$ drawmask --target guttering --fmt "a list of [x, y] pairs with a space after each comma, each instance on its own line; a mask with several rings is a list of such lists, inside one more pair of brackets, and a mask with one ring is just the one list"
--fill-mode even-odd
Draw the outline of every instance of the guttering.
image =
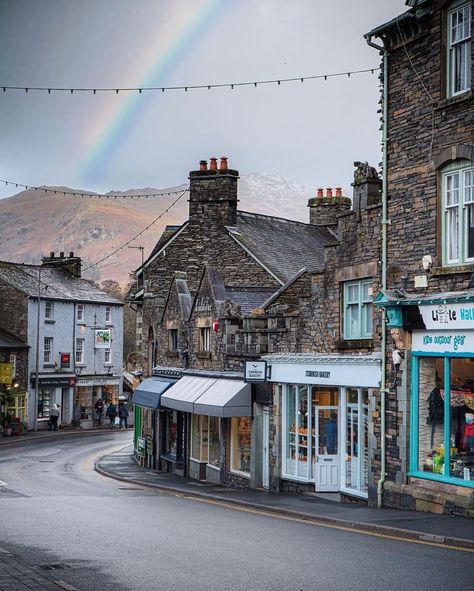
[[[378, 50], [383, 56], [383, 136], [382, 143], [383, 159], [382, 182], [382, 290], [386, 290], [387, 284], [387, 226], [390, 222], [387, 218], [388, 154], [387, 155], [388, 139], [388, 59], [389, 53], [385, 44], [381, 46], [372, 42], [372, 35], [369, 33], [364, 36], [368, 45]], [[381, 472], [379, 480], [377, 484], [377, 504], [379, 508], [382, 506], [383, 498], [383, 489], [386, 478], [386, 396], [387, 392], [386, 377], [386, 358], [387, 350], [386, 327], [386, 315], [383, 309], [382, 319], [381, 336], [381, 352], [382, 356], [381, 381], [380, 396], [381, 394]]]

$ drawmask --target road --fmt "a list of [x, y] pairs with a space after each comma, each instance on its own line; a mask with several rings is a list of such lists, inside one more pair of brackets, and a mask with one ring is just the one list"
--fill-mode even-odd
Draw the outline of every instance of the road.
[[474, 568], [474, 554], [400, 541], [388, 540], [232, 509], [122, 483], [99, 475], [93, 469], [95, 458], [131, 443], [131, 433], [117, 432], [104, 434], [70, 435], [0, 446], [0, 480], [7, 484], [0, 488], [0, 545], [37, 565], [59, 565], [58, 578], [82, 591], [229, 590], [307, 591], [311, 590], [340, 591], [400, 590], [443, 591], [468, 589]]

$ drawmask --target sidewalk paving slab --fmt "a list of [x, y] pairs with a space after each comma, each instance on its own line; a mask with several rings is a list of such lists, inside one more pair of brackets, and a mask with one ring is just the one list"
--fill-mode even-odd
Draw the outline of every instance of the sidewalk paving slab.
[[474, 519], [386, 508], [380, 509], [358, 504], [336, 502], [304, 495], [272, 494], [263, 490], [230, 488], [198, 481], [166, 473], [156, 472], [138, 465], [133, 455], [131, 445], [121, 450], [104, 456], [96, 462], [96, 470], [103, 475], [136, 485], [156, 488], [166, 492], [177, 493], [201, 499], [208, 499], [279, 515], [291, 517], [326, 525], [363, 531], [369, 533], [403, 538], [408, 540], [429, 542], [434, 544], [474, 550]]

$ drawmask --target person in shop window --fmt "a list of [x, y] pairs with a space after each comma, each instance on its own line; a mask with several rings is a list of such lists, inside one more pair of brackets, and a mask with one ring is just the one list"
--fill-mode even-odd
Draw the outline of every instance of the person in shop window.
[[126, 430], [128, 427], [128, 419], [129, 413], [128, 409], [126, 405], [122, 405], [119, 409], [119, 416], [120, 422], [119, 426], [121, 430], [122, 426], [123, 425]]
[[58, 430], [58, 424], [60, 412], [57, 404], [53, 404], [53, 406], [50, 415], [48, 426], [49, 431], [53, 430], [56, 431]]
[[100, 397], [96, 402], [94, 406], [95, 411], [99, 427], [102, 423], [102, 417], [104, 408], [104, 404], [102, 399]]
[[109, 421], [109, 425], [110, 429], [113, 429], [117, 415], [117, 409], [115, 405], [112, 401], [111, 401], [108, 406], [106, 412], [106, 416], [108, 417]]
[[463, 446], [464, 450], [470, 452], [474, 452], [474, 413], [465, 413], [465, 420], [466, 424], [465, 426], [463, 440]]

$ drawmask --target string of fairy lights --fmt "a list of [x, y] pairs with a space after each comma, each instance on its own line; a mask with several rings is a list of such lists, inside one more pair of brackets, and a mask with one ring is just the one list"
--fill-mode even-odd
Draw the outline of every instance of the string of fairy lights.
[[328, 80], [333, 78], [344, 77], [350, 78], [352, 76], [369, 73], [373, 74], [381, 68], [377, 67], [363, 69], [306, 76], [299, 76], [288, 78], [272, 79], [253, 81], [234, 82], [210, 84], [191, 84], [171, 86], [149, 87], [63, 87], [34, 86], [32, 85], [26, 86], [17, 86], [0, 84], [0, 87], [5, 94], [7, 91], [40, 92], [49, 94], [54, 93], [68, 93], [72, 95], [82, 93], [90, 93], [94, 95], [101, 93], [112, 93], [116, 94], [125, 93], [137, 93], [139, 94], [153, 92], [182, 91], [225, 88], [234, 89], [240, 87], [256, 87], [266, 85], [274, 85], [278, 86], [289, 83], [302, 83], [313, 80]]
[[[74, 191], [69, 191], [57, 188], [52, 188], [41, 186], [27, 185], [13, 181], [11, 181], [0, 179], [0, 183], [17, 188], [21, 188], [27, 190], [31, 190], [65, 196], [92, 198], [105, 199], [146, 199], [180, 194], [184, 189], [180, 189], [171, 191], [164, 191], [153, 193], [113, 193], [113, 192], [104, 194], [88, 192]], [[189, 190], [187, 187], [184, 192]]]
[[84, 272], [93, 267], [97, 266], [128, 246], [132, 242], [138, 238], [157, 222], [179, 201], [186, 193], [189, 189], [187, 188], [182, 191], [178, 197], [165, 209], [151, 222], [144, 228], [127, 241], [99, 260], [89, 265], [83, 269]]

